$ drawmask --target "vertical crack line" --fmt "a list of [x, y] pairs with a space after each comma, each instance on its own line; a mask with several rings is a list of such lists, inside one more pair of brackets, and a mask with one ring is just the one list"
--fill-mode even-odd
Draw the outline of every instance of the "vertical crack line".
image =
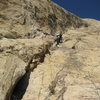
[[44, 74], [43, 72], [41, 83], [41, 87], [39, 91], [38, 98], [38, 100], [40, 100], [40, 96], [43, 85], [44, 75]]
[[55, 88], [59, 78], [59, 74], [64, 68], [64, 67], [59, 71], [58, 72], [55, 77], [55, 78], [51, 83], [51, 85], [49, 85], [50, 95], [49, 93], [50, 96], [54, 94], [55, 94]]
[[65, 91], [66, 93], [67, 87], [64, 86], [59, 92], [60, 94], [56, 100], [60, 100], [58, 99], [61, 98], [61, 100], [64, 100], [64, 96], [63, 98]]

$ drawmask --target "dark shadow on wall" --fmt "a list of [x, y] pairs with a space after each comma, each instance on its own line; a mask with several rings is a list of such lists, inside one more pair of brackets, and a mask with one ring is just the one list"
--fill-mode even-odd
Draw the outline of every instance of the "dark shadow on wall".
[[10, 100], [21, 100], [23, 97], [25, 93], [29, 83], [30, 75], [31, 72], [29, 71], [30, 72], [26, 72], [26, 74], [19, 80], [14, 89], [12, 93], [11, 98]]

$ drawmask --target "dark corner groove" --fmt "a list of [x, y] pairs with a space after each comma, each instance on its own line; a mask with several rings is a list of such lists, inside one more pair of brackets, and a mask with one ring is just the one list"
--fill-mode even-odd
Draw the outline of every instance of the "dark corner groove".
[[25, 93], [28, 86], [31, 72], [29, 71], [27, 72], [26, 72], [24, 76], [20, 79], [14, 87], [13, 92], [12, 92], [10, 100], [21, 100], [23, 97]]

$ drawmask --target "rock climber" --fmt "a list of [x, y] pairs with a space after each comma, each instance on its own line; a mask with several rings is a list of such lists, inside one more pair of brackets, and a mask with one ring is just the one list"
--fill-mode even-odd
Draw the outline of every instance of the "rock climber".
[[60, 44], [58, 43], [62, 43], [62, 34], [60, 33], [55, 36], [57, 37], [55, 41], [57, 42], [56, 45], [57, 46]]

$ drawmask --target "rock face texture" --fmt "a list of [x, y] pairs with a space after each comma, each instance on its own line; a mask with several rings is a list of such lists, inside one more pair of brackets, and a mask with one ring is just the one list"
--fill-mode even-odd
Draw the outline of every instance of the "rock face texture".
[[[100, 100], [100, 76], [99, 78], [100, 72], [100, 22], [93, 19], [82, 19], [68, 12], [58, 6], [49, 0], [0, 0], [0, 100]], [[59, 46], [55, 46], [55, 38], [54, 34], [58, 32], [63, 33], [63, 42]]]
[[67, 29], [65, 28], [75, 27], [79, 27], [85, 24], [81, 19], [70, 13], [66, 11], [50, 1], [44, 0], [0, 0], [0, 30], [0, 35], [9, 38], [17, 38], [21, 37], [32, 38], [40, 34], [36, 32], [40, 30], [43, 31], [45, 33], [50, 34], [54, 34], [54, 32], [61, 31], [63, 31]]
[[[51, 50], [51, 55], [46, 55], [45, 59], [43, 63], [37, 66], [37, 67], [32, 73], [30, 76], [29, 84], [26, 92], [22, 99], [23, 100], [100, 100], [100, 76], [99, 78], [100, 72], [100, 32], [97, 28], [97, 31], [96, 31], [90, 28], [93, 27], [94, 27], [95, 30], [100, 24], [98, 20], [98, 24], [91, 25], [87, 28], [82, 28], [78, 29], [70, 30], [65, 34], [63, 35], [63, 39], [66, 41], [61, 44], [60, 43], [60, 47], [52, 51]], [[88, 23], [90, 23], [89, 20]]]
[[20, 59], [16, 56], [11, 54], [0, 54], [0, 100], [9, 100], [11, 93], [10, 89], [11, 91], [13, 87], [13, 86], [19, 79], [21, 77], [25, 74], [25, 66], [26, 66], [25, 62]]

